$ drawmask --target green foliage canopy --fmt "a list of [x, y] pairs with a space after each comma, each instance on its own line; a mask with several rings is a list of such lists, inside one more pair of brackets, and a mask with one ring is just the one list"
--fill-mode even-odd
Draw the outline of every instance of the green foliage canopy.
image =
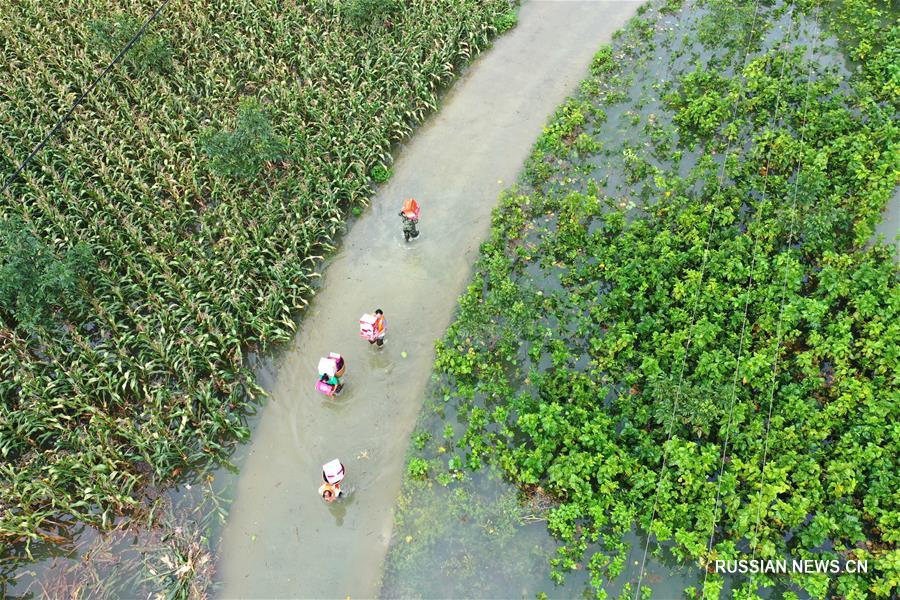
[[34, 332], [40, 330], [51, 331], [56, 323], [55, 314], [59, 309], [80, 307], [84, 304], [85, 284], [95, 267], [95, 262], [88, 246], [83, 243], [77, 243], [58, 257], [49, 246], [32, 233], [20, 218], [12, 217], [0, 222], [0, 309], [13, 318], [18, 325], [27, 331]]
[[250, 178], [257, 174], [265, 163], [280, 159], [285, 156], [286, 143], [275, 131], [268, 116], [258, 100], [251, 98], [244, 98], [239, 104], [234, 128], [230, 131], [206, 131], [201, 138], [201, 144], [210, 161], [210, 167], [217, 175]]
[[[897, 457], [900, 453], [900, 381], [896, 368], [900, 343], [900, 290], [893, 246], [867, 244], [898, 179], [898, 106], [885, 100], [884, 70], [851, 72], [813, 35], [812, 14], [780, 2], [760, 7], [760, 23], [796, 20], [795, 27], [755, 31], [759, 52], [691, 54], [694, 49], [713, 42], [731, 48], [746, 47], [743, 16], [716, 38], [697, 39], [697, 14], [736, 9], [718, 0], [680, 8], [674, 37], [657, 6], [629, 25], [613, 47], [599, 51], [581, 94], [563, 105], [545, 129], [526, 165], [527, 187], [507, 193], [495, 213], [491, 239], [483, 246], [475, 280], [460, 300], [459, 316], [437, 348], [436, 370], [444, 383], [439, 395], [467, 425], [432, 469], [438, 483], [462, 464], [476, 469], [488, 461], [525, 489], [539, 485], [556, 499], [547, 527], [566, 544], [552, 564], [556, 581], [578, 567], [590, 546], [591, 583], [598, 598], [621, 571], [628, 550], [621, 538], [636, 527], [650, 532], [676, 560], [706, 569], [717, 559], [760, 557], [868, 560], [868, 574], [759, 576], [731, 582], [738, 597], [754, 597], [771, 585], [817, 597], [892, 597], [900, 584]], [[847, 45], [872, 37], [872, 22], [883, 33], [878, 52], [896, 52], [877, 1], [866, 14], [855, 1], [833, 16], [832, 28], [846, 21], [849, 10], [866, 31], [842, 38]], [[692, 61], [670, 53], [666, 84], [656, 64], [659, 47], [680, 48]], [[715, 598], [726, 584], [720, 575], [709, 574], [703, 593]]]
[[[132, 74], [139, 75], [151, 70], [163, 71], [171, 65], [172, 51], [166, 38], [148, 28], [123, 57], [122, 61]], [[114, 18], [94, 20], [88, 24], [92, 34], [92, 42], [104, 50], [111, 57], [118, 55], [141, 29], [143, 22], [138, 18], [127, 15], [120, 15]]]
[[402, 7], [400, 0], [344, 0], [340, 5], [340, 10], [354, 26], [361, 27], [370, 24], [380, 24], [393, 15]]

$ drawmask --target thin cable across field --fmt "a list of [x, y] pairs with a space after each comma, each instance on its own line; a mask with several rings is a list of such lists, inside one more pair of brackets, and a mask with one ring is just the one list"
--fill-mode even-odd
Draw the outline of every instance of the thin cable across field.
[[[757, 500], [757, 511], [753, 537], [754, 542], [752, 558], [755, 558], [758, 547], [758, 534], [761, 516], [762, 493], [765, 477], [765, 469], [767, 462], [768, 445], [776, 383], [777, 379], [785, 300], [790, 262], [785, 265], [776, 336], [776, 345], [773, 357], [772, 377], [764, 440], [764, 447]], [[789, 231], [786, 247], [789, 251], [793, 239], [796, 216], [797, 193], [802, 166], [803, 155], [801, 154], [798, 160], [798, 166], [794, 184]], [[804, 102], [804, 114], [800, 124], [805, 123], [808, 114], [810, 85], [811, 85], [814, 61], [810, 59], [807, 79], [806, 96]], [[814, 20], [814, 29], [818, 28], [819, 7], [817, 4]], [[805, 132], [801, 130], [801, 147]]]
[[[743, 351], [750, 298], [749, 293], [746, 299], [743, 313], [737, 361], [732, 383], [729, 405], [729, 412], [719, 471], [717, 479], [716, 494], [714, 506], [713, 520], [711, 525], [709, 541], [707, 545], [707, 554], [711, 553], [713, 545], [721, 495], [721, 486], [724, 473], [725, 460], [730, 437], [736, 391], [736, 387]], [[753, 274], [758, 254], [753, 250], [749, 279], [746, 287], [748, 291], [753, 284]], [[766, 199], [769, 170], [766, 169], [763, 182], [762, 200]], [[772, 120], [772, 124], [775, 123], [780, 107], [781, 90], [779, 89], [776, 99], [776, 115]], [[804, 103], [804, 114], [808, 108], [809, 76], [807, 82], [807, 97]], [[785, 68], [787, 64], [786, 59], [782, 64], [779, 81], [783, 80]], [[705, 569], [703, 585], [701, 589], [705, 589], [709, 573], [709, 569]], [[770, 145], [766, 158], [765, 165], [768, 165], [772, 149]], [[785, 37], [788, 38], [793, 28], [793, 17], [790, 29]], [[801, 132], [801, 144], [803, 139], [803, 132]]]
[[[674, 420], [683, 385], [683, 379], [687, 358], [692, 341], [697, 314], [697, 307], [704, 277], [715, 220], [713, 220], [710, 225], [705, 244], [701, 265], [700, 278], [698, 282], [698, 289], [692, 309], [688, 338], [680, 368], [677, 387], [667, 433], [667, 438], [663, 448], [663, 455], [659, 479], [657, 485], [651, 512], [651, 517], [647, 530], [647, 538], [642, 557], [634, 598], [639, 598], [652, 531], [652, 525], [654, 521], [668, 457], [668, 446], [674, 427]], [[754, 0], [754, 9], [743, 58], [736, 64], [744, 65], [750, 53], [754, 31], [759, 11], [759, 0]], [[723, 184], [728, 151], [732, 146], [728, 146], [724, 154], [714, 196], [719, 193]], [[731, 116], [732, 121], [736, 120], [738, 108], [736, 103]]]
[[5, 181], [2, 189], [0, 189], [0, 194], [5, 193], [39, 151], [43, 149], [52, 137], [70, 117], [87, 96], [109, 72], [125, 55], [132, 46], [140, 39], [147, 29], [158, 17], [165, 7], [169, 4], [170, 0], [164, 0], [151, 16], [146, 20], [138, 31], [118, 54], [77, 98], [64, 116], [60, 118], [54, 126], [32, 150], [19, 166]]

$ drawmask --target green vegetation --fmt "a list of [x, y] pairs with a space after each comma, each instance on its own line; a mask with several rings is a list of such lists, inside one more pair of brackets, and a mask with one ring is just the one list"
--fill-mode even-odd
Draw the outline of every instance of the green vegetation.
[[[167, 41], [162, 35], [146, 30], [123, 56], [122, 62], [132, 75], [140, 75], [151, 69], [163, 70], [171, 66], [172, 52]], [[142, 20], [130, 15], [119, 15], [113, 19], [94, 20], [89, 23], [93, 44], [102, 48], [108, 61], [117, 56], [140, 31], [143, 24]]]
[[[19, 323], [22, 330], [28, 334], [39, 335], [39, 331], [52, 331], [60, 321], [57, 317], [57, 311], [76, 314], [86, 308], [86, 281], [94, 272], [95, 262], [87, 245], [79, 243], [65, 251], [62, 257], [56, 257], [51, 249], [28, 229], [27, 225], [17, 216], [0, 223], [0, 310], [10, 315]], [[5, 458], [11, 448], [0, 444], [0, 452]]]
[[[167, 482], [194, 465], [226, 460], [233, 442], [249, 435], [242, 417], [261, 393], [244, 361], [246, 354], [291, 338], [295, 315], [313, 294], [320, 258], [330, 250], [347, 216], [367, 202], [371, 169], [389, 163], [391, 148], [438, 105], [437, 92], [496, 34], [495, 20], [510, 8], [506, 0], [441, 0], [417, 2], [227, 0], [217, 3], [173, 2], [127, 57], [127, 64], [112, 71], [0, 201], [4, 224], [20, 218], [30, 233], [3, 237], [3, 302], [0, 317], [0, 541], [53, 540], [75, 520], [111, 526], [115, 515], [137, 510], [145, 484]], [[0, 106], [0, 173], [10, 173], [150, 12], [150, 3], [139, 2], [110, 15], [108, 3], [27, 1], [0, 13], [0, 35], [6, 58]], [[89, 277], [82, 271], [87, 247], [97, 267]], [[24, 265], [14, 254], [26, 246], [36, 262]], [[53, 322], [32, 331], [32, 321], [50, 316]], [[25, 278], [41, 292], [14, 289]]]
[[414, 479], [423, 479], [427, 478], [429, 470], [429, 463], [422, 459], [413, 457], [409, 462], [407, 468], [407, 476]]
[[[900, 343], [900, 293], [892, 245], [865, 246], [897, 182], [900, 160], [896, 60], [900, 48], [895, 12], [877, 0], [854, 0], [839, 4], [761, 5], [751, 33], [747, 4], [712, 0], [653, 7], [629, 24], [613, 46], [599, 51], [579, 95], [564, 104], [546, 128], [527, 163], [525, 185], [504, 194], [472, 283], [460, 300], [459, 316], [438, 346], [436, 413], [466, 421], [466, 428], [447, 439], [434, 436], [418, 454], [430, 457], [431, 479], [449, 486], [459, 467], [496, 466], [524, 490], [539, 486], [554, 499], [547, 528], [565, 544], [551, 564], [555, 581], [586, 564], [594, 594], [602, 598], [623, 571], [631, 530], [650, 531], [652, 555], [672, 554], [681, 564], [698, 565], [700, 585], [685, 593], [718, 598], [727, 582], [712, 571], [712, 560], [742, 558], [866, 559], [869, 573], [761, 575], [727, 581], [736, 597], [755, 597], [764, 586], [791, 597], [892, 598], [900, 585], [900, 515], [896, 500], [900, 385], [896, 368]], [[830, 26], [850, 58], [866, 57], [866, 67], [850, 72], [821, 31]], [[639, 574], [636, 566], [619, 589], [632, 598]], [[415, 499], [406, 496], [397, 523], [417, 513]], [[392, 554], [400, 564], [405, 551], [400, 539]]]
[[371, 174], [373, 181], [380, 184], [386, 182], [392, 176], [393, 172], [390, 168], [380, 164], [373, 166]]
[[223, 176], [231, 176], [249, 178], [258, 174], [264, 164], [273, 162], [283, 157], [285, 152], [285, 143], [275, 132], [267, 116], [257, 100], [249, 98], [242, 100], [238, 110], [234, 131], [205, 132], [201, 137], [201, 143], [210, 160], [210, 167], [214, 173]]
[[494, 24], [497, 29], [498, 33], [503, 33], [515, 27], [518, 22], [518, 14], [515, 10], [511, 9], [507, 11], [499, 14], [495, 17]]
[[367, 25], [384, 25], [402, 6], [399, 0], [345, 0], [339, 5], [341, 11], [354, 26], [359, 27]]

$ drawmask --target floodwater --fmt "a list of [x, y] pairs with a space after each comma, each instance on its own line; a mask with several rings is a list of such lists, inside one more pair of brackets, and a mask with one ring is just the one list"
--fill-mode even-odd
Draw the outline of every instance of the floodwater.
[[[393, 537], [380, 596], [387, 598], [474, 598], [495, 599], [548, 597], [553, 598], [593, 597], [586, 561], [598, 551], [612, 559], [615, 553], [599, 544], [590, 544], [582, 560], [558, 585], [549, 578], [550, 563], [562, 544], [547, 531], [547, 511], [554, 503], [536, 505], [528, 500], [517, 486], [505, 480], [492, 465], [475, 472], [466, 471], [463, 479], [443, 486], [433, 480], [409, 481], [404, 487], [405, 505]], [[680, 598], [685, 587], [702, 585], [702, 571], [693, 564], [682, 564], [665, 550], [659, 558], [649, 554], [644, 571], [644, 587], [652, 588], [654, 598]], [[423, 411], [415, 431], [432, 435], [423, 453], [416, 454], [427, 459], [446, 458], [437, 447], [442, 444], [442, 429], [450, 423], [456, 429], [466, 427], [452, 406], [435, 397]], [[622, 575], [604, 583], [603, 588], [610, 598], [631, 597], [647, 537], [632, 530], [619, 540], [628, 548], [623, 564]]]
[[[305, 314], [291, 347], [284, 352], [268, 389], [270, 396], [253, 433], [219, 549], [222, 597], [374, 597], [379, 590], [383, 560], [390, 540], [393, 505], [399, 491], [409, 436], [421, 406], [434, 357], [433, 345], [449, 325], [457, 299], [469, 279], [480, 242], [488, 236], [490, 212], [500, 191], [514, 180], [548, 117], [584, 76], [593, 53], [638, 9], [638, 1], [532, 1], [522, 7], [518, 27], [504, 36], [455, 83], [440, 109], [401, 151], [391, 180], [380, 189], [371, 207], [347, 234], [340, 252], [329, 265], [319, 293]], [[314, 391], [316, 360], [331, 350], [344, 354], [348, 367], [343, 394], [329, 401]], [[347, 498], [328, 506], [317, 495], [323, 463], [337, 456], [347, 465]], [[379, 307], [385, 311], [388, 341], [379, 351], [357, 337], [358, 316]], [[421, 237], [408, 245], [403, 242], [398, 211], [404, 197], [416, 197], [422, 206]]]
[[[451, 473], [449, 457], [466, 459], [466, 449], [454, 448], [459, 434], [443, 436], [445, 426], [453, 433], [467, 428], [455, 401], [443, 401], [438, 394], [427, 405], [417, 425], [415, 439], [424, 440], [414, 454], [439, 465], [425, 482], [407, 481], [387, 564], [381, 596], [428, 598], [464, 597], [487, 598], [533, 598], [542, 594], [554, 598], [594, 597], [586, 562], [597, 552], [610, 558], [613, 554], [601, 544], [592, 544], [558, 586], [547, 576], [560, 544], [547, 532], [546, 511], [533, 513], [522, 490], [493, 473], [465, 471], [462, 481], [438, 479]], [[620, 103], [604, 107], [605, 117], [590, 133], [603, 142], [603, 153], [581, 159], [592, 177], [571, 177], [573, 169], [565, 168], [545, 185], [544, 192], [584, 191], [588, 180], [614, 199], [640, 199], [642, 189], [653, 189], [652, 175], [628, 180], [622, 149], [629, 148], [667, 173], [679, 173], [683, 178], [696, 166], [700, 151], [673, 154], [674, 142], [646, 144], [648, 120], [669, 127], [673, 120], [661, 98], [666, 85], [700, 64], [717, 64], [727, 74], [747, 60], [742, 53], [730, 56], [727, 69], [722, 66], [723, 48], [702, 49], [695, 35], [700, 23], [716, 16], [705, 7], [690, 3], [678, 15], [657, 17], [654, 38], [624, 68], [623, 87], [627, 90]], [[670, 550], [673, 542], [648, 541], [645, 533], [633, 530], [619, 540], [627, 549], [619, 575], [592, 584], [611, 598], [634, 597], [640, 578], [641, 591], [663, 599], [687, 597], [686, 588], [703, 589], [704, 571], [692, 561], [679, 560]], [[837, 43], [811, 18], [787, 10], [779, 17], [761, 13], [766, 24], [763, 48], [802, 44], [824, 65], [849, 79]], [[563, 271], [539, 251], [536, 259], [523, 261], [522, 287], [551, 297], [564, 289], [559, 277]], [[529, 367], [544, 373], [551, 361], [545, 354], [540, 363], [530, 363], [525, 342], [520, 346], [519, 363], [526, 366], [506, 378], [514, 390], [523, 391], [522, 380]], [[525, 240], [531, 246], [553, 237], [558, 224], [552, 215], [537, 216]], [[878, 231], [892, 241], [897, 233], [899, 191], [890, 202]], [[801, 598], [810, 597], [803, 591], [779, 581], [777, 586], [758, 591], [763, 598], [779, 598], [789, 591]], [[550, 316], [547, 328], [562, 333], [569, 350], [578, 355], [579, 340], [566, 333], [566, 325]], [[743, 576], [725, 575], [721, 597], [728, 597], [748, 581]], [[494, 406], [475, 397], [471, 404], [489, 410]], [[620, 38], [616, 52], [630, 43]]]
[[874, 237], [876, 240], [879, 236], [883, 236], [885, 243], [889, 244], [893, 242], [896, 250], [895, 255], [895, 261], [900, 261], [900, 189], [897, 189], [890, 200], [882, 213], [882, 219], [876, 227]]

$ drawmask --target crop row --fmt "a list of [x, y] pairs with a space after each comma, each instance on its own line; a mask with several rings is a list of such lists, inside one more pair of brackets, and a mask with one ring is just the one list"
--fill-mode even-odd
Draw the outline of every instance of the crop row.
[[[19, 217], [35, 238], [58, 254], [80, 242], [88, 245], [97, 269], [83, 278], [85, 302], [58, 302], [51, 323], [33, 330], [22, 327], [9, 307], [0, 312], [0, 539], [38, 538], [53, 528], [55, 515], [67, 512], [87, 521], [109, 524], [113, 515], [137, 505], [141, 483], [168, 479], [190, 465], [227, 458], [230, 443], [249, 435], [242, 418], [260, 392], [244, 363], [244, 354], [290, 338], [295, 326], [291, 316], [313, 295], [319, 259], [331, 249], [349, 211], [367, 203], [372, 168], [391, 163], [391, 147], [437, 106], [437, 93], [496, 33], [495, 21], [510, 9], [505, 1], [422, 0], [394, 3], [368, 20], [348, 19], [345, 3], [230, 0], [216, 3], [173, 1], [147, 34], [150, 46], [167, 52], [141, 52], [111, 73], [0, 201], [4, 218]], [[0, 49], [6, 69], [0, 95], [0, 171], [8, 174], [116, 50], [101, 43], [96, 31], [116, 31], [151, 14], [153, 2], [129, 2], [111, 12], [107, 2], [41, 2], [24, 1], [0, 15]], [[246, 97], [260, 99], [266, 117], [288, 148], [279, 160], [266, 163], [256, 177], [224, 177], [213, 174], [199, 142], [206, 130], [231, 130], [235, 107]]]

